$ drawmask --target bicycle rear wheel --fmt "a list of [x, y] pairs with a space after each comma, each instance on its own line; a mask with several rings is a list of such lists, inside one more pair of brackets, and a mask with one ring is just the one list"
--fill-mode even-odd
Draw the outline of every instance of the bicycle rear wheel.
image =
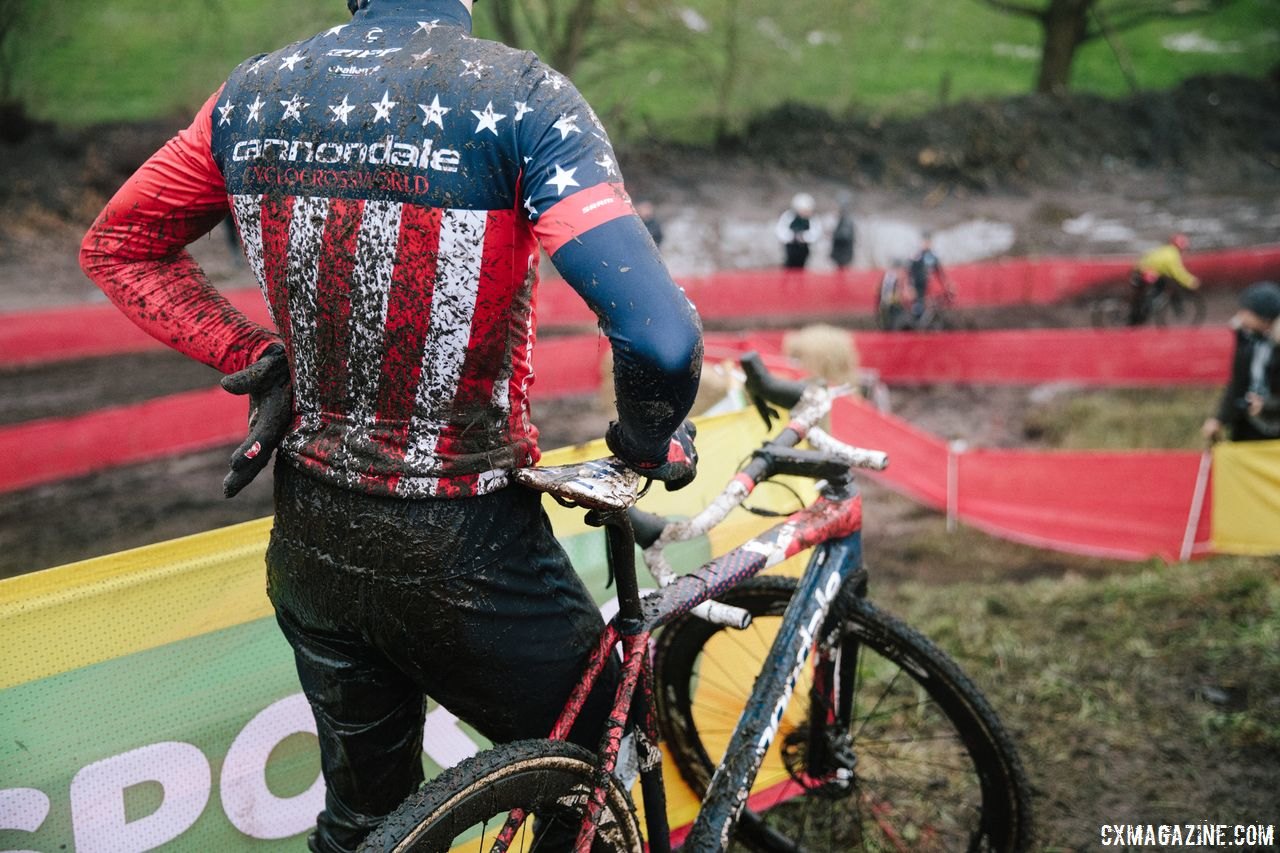
[[1131, 309], [1130, 305], [1124, 300], [1114, 297], [1104, 297], [1094, 301], [1090, 307], [1090, 317], [1092, 325], [1096, 328], [1105, 328], [1128, 325]]
[[[509, 849], [513, 851], [570, 851], [593, 787], [596, 762], [594, 754], [574, 744], [545, 740], [529, 740], [510, 743], [482, 752], [426, 783], [366, 839], [359, 850], [383, 853], [445, 853], [455, 848], [488, 851], [513, 809], [523, 809], [529, 814]], [[628, 794], [612, 777], [592, 853], [642, 853], [643, 843], [633, 805]]]
[[[918, 633], [861, 600], [847, 604], [839, 640], [844, 654], [854, 654], [854, 696], [850, 730], [830, 733], [849, 750], [845, 763], [852, 775], [837, 784], [815, 780], [805, 772], [804, 754], [811, 715], [808, 675], [797, 685], [734, 838], [752, 850], [970, 850], [1017, 851], [1026, 849], [1031, 839], [1029, 787], [1011, 741], [990, 706], [956, 664]], [[744, 583], [718, 600], [749, 610], [756, 621], [745, 632], [727, 629], [687, 616], [664, 629], [656, 650], [660, 723], [679, 772], [699, 795], [704, 794], [752, 689], [753, 675], [765, 668], [772, 638], [795, 588], [794, 579], [763, 576]]]

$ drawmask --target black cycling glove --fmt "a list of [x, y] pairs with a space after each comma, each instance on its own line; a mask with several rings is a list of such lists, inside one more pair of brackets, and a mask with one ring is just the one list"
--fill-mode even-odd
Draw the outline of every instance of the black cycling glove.
[[694, 442], [697, 427], [687, 419], [676, 431], [669, 441], [665, 457], [641, 461], [628, 452], [619, 422], [611, 422], [606, 433], [606, 443], [612, 453], [633, 470], [649, 479], [663, 481], [668, 491], [675, 491], [688, 485], [695, 479], [698, 456]]
[[221, 387], [230, 393], [249, 396], [248, 438], [233, 452], [230, 461], [230, 471], [223, 481], [224, 497], [233, 497], [265, 468], [272, 454], [288, 431], [292, 418], [293, 397], [288, 362], [282, 344], [273, 344], [249, 367], [221, 378]]

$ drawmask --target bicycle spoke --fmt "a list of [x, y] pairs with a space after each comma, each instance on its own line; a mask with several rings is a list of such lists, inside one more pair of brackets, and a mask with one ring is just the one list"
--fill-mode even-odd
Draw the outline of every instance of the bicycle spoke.
[[[890, 682], [886, 685], [867, 716], [863, 718], [863, 727], [865, 727], [866, 720], [871, 719], [879, 708], [881, 704], [890, 693], [902, 674], [902, 670], [898, 669], [895, 673]], [[862, 734], [860, 730], [854, 733], [855, 738]]]
[[[887, 851], [1026, 850], [1025, 795], [1013, 786], [1002, 742], [990, 736], [999, 727], [963, 675], [933, 646], [906, 627], [869, 607], [849, 614], [840, 639], [844, 661], [832, 663], [845, 678], [836, 696], [814, 695], [811, 683], [797, 684], [772, 747], [761, 766], [749, 802], [752, 816], [740, 822], [737, 833], [751, 848], [770, 851]], [[743, 642], [733, 633], [726, 643], [699, 624], [685, 638], [660, 640], [659, 657], [665, 664], [664, 683], [671, 684], [673, 660], [681, 690], [662, 694], [665, 699], [685, 702], [675, 708], [680, 725], [668, 739], [681, 772], [692, 759], [705, 763], [699, 774], [685, 777], [702, 794], [751, 695], [749, 678], [776, 665], [767, 654], [748, 663], [741, 656], [755, 638]], [[795, 588], [794, 581], [767, 577], [748, 582], [754, 589], [736, 600], [731, 592], [725, 602], [749, 608], [765, 637], [771, 637]], [[831, 719], [825, 707], [837, 699], [848, 706], [840, 730], [827, 732], [810, 722]], [[809, 760], [819, 761], [818, 750], [824, 753], [822, 768], [815, 776]], [[970, 738], [979, 751], [970, 753]]]

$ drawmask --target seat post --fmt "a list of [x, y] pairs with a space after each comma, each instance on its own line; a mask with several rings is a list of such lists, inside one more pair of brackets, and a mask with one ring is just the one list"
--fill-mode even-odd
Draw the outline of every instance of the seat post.
[[607, 548], [607, 557], [615, 578], [618, 590], [619, 608], [616, 624], [620, 634], [624, 636], [638, 634], [642, 628], [642, 618], [635, 555], [635, 536], [629, 516], [624, 510], [601, 515], [600, 520], [605, 527]]

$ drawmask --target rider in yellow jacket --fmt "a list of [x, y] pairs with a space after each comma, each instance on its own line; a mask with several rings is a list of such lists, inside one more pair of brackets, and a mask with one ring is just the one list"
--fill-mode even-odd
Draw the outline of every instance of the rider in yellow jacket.
[[1139, 325], [1146, 320], [1149, 307], [1146, 291], [1151, 287], [1156, 295], [1173, 284], [1192, 290], [1199, 289], [1200, 280], [1185, 267], [1181, 253], [1187, 249], [1189, 242], [1184, 234], [1175, 234], [1168, 243], [1149, 251], [1140, 258], [1132, 271], [1130, 281], [1133, 289], [1131, 295], [1130, 325]]

